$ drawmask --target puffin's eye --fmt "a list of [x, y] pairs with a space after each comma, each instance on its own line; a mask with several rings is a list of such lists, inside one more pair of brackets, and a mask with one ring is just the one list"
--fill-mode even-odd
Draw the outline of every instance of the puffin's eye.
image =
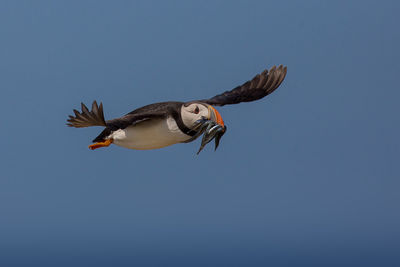
[[199, 112], [199, 107], [197, 105], [194, 111], [195, 114], [198, 114]]

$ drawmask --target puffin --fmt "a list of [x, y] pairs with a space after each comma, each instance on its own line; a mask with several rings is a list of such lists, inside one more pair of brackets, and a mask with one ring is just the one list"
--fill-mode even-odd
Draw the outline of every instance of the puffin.
[[252, 79], [233, 89], [217, 95], [208, 99], [197, 100], [186, 102], [170, 101], [150, 104], [136, 109], [118, 118], [105, 120], [102, 102], [98, 105], [95, 100], [90, 111], [85, 104], [81, 103], [81, 112], [75, 109], [73, 111], [75, 116], [69, 115], [66, 126], [78, 128], [97, 126], [104, 127], [103, 131], [95, 138], [89, 146], [91, 150], [109, 146], [112, 144], [129, 149], [144, 150], [157, 149], [180, 143], [188, 143], [193, 141], [203, 134], [201, 145], [197, 155], [209, 141], [215, 140], [215, 151], [221, 138], [226, 132], [227, 128], [221, 115], [215, 107], [253, 101], [261, 99], [275, 91], [283, 81], [287, 72], [287, 66], [280, 65], [266, 69]]

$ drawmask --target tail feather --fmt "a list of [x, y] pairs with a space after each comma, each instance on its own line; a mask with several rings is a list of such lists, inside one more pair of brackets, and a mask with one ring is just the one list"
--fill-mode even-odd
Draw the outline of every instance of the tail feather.
[[88, 109], [82, 102], [81, 105], [82, 112], [80, 112], [75, 109], [73, 111], [76, 117], [69, 115], [69, 119], [67, 121], [67, 126], [79, 128], [93, 126], [106, 126], [106, 123], [104, 118], [103, 107], [102, 103], [98, 106], [96, 101], [94, 101], [92, 105], [92, 109], [90, 112]]

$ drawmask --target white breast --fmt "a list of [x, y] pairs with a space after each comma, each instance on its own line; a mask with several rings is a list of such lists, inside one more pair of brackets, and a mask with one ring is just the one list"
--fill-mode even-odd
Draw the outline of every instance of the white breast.
[[178, 127], [174, 119], [170, 117], [166, 119], [161, 119], [151, 120], [139, 123], [137, 125], [118, 130], [114, 132], [107, 138], [113, 138], [113, 143], [119, 146], [132, 149], [142, 150], [155, 149], [164, 147], [188, 140], [190, 136], [183, 133]]

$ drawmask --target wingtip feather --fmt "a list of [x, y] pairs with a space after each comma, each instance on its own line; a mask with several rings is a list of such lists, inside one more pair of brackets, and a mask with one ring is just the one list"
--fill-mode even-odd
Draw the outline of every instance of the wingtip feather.
[[69, 115], [69, 119], [67, 119], [67, 125], [71, 127], [82, 128], [80, 127], [97, 126], [106, 126], [106, 123], [104, 117], [102, 104], [99, 106], [102, 108], [99, 108], [96, 101], [94, 101], [92, 105], [92, 109], [90, 112], [84, 103], [81, 103], [81, 108], [82, 112], [77, 111], [79, 110], [73, 109], [75, 116], [76, 117]]

